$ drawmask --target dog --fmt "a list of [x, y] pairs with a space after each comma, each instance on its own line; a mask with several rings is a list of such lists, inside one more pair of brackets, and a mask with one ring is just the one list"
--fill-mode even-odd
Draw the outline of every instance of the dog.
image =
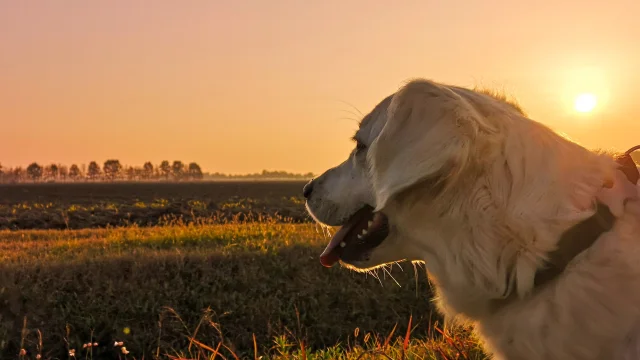
[[303, 190], [308, 212], [317, 221], [328, 226], [340, 226], [319, 259], [326, 268], [338, 263], [356, 271], [365, 271], [399, 261], [423, 262], [436, 291], [435, 306], [448, 318], [472, 322], [487, 352], [497, 359], [581, 359], [640, 359], [640, 188], [637, 184], [637, 168], [628, 155], [587, 149], [528, 117], [516, 104], [489, 92], [448, 85], [425, 79], [412, 80], [382, 101], [363, 118], [353, 138], [355, 145], [347, 160], [306, 184]]

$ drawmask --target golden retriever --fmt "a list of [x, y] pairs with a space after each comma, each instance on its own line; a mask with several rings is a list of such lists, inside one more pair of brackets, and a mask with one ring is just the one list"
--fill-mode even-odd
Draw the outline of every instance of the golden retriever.
[[573, 359], [640, 359], [640, 205], [636, 166], [626, 157], [586, 149], [527, 117], [517, 106], [493, 94], [416, 79], [379, 103], [362, 121], [353, 139], [356, 145], [347, 160], [304, 186], [307, 210], [319, 223], [340, 227], [320, 258], [325, 267], [339, 262], [351, 269], [366, 270], [403, 260], [424, 262], [437, 294], [437, 307], [447, 316], [473, 321], [486, 349], [498, 359], [566, 360]]

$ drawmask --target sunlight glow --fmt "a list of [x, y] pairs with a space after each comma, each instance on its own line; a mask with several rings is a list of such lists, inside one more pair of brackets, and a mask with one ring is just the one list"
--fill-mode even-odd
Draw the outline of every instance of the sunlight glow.
[[586, 113], [590, 112], [594, 110], [597, 104], [597, 99], [595, 95], [590, 93], [584, 93], [577, 96], [575, 100], [575, 110], [579, 112]]

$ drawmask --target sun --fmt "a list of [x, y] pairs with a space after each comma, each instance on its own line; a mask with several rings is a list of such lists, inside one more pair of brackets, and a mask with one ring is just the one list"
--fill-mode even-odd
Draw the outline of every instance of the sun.
[[576, 97], [574, 105], [576, 111], [584, 113], [592, 112], [595, 108], [598, 102], [597, 98], [594, 94], [588, 93], [582, 93]]

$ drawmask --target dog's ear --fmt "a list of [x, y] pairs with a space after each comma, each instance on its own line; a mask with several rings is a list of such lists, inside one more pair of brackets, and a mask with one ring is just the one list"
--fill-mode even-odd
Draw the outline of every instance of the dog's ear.
[[416, 184], [428, 181], [436, 188], [442, 189], [464, 169], [473, 147], [473, 142], [479, 129], [484, 126], [482, 116], [465, 100], [450, 88], [425, 80], [411, 81], [397, 92], [388, 108], [387, 121], [379, 136], [372, 144], [368, 153], [374, 187], [376, 194], [376, 210], [384, 208], [391, 197]]
[[621, 169], [615, 172], [615, 178], [599, 191], [597, 195], [597, 200], [602, 203], [608, 206], [614, 216], [619, 217], [623, 215], [626, 202], [631, 199], [637, 199], [640, 195], [640, 187], [631, 181], [635, 179], [630, 179]]

